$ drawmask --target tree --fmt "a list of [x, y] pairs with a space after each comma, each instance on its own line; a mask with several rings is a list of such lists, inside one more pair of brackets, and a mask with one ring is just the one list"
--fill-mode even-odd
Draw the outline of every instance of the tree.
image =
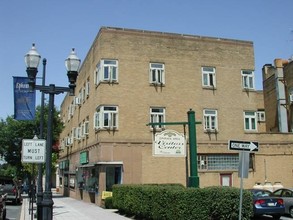
[[[35, 120], [29, 121], [19, 121], [15, 120], [12, 116], [8, 116], [5, 121], [1, 118], [0, 127], [0, 153], [4, 158], [4, 159], [9, 165], [9, 172], [15, 172], [14, 176], [22, 178], [29, 173], [31, 173], [31, 166], [22, 164], [21, 159], [22, 139], [32, 139], [35, 135], [39, 136], [40, 128], [40, 124], [41, 108], [39, 105], [36, 110], [36, 116]], [[58, 143], [58, 137], [61, 132], [63, 128], [63, 124], [58, 116], [60, 112], [54, 107], [53, 128], [53, 146], [56, 146], [56, 143]], [[44, 109], [44, 132], [43, 139], [47, 139], [47, 130], [48, 108], [48, 104], [45, 104]], [[53, 149], [53, 153], [58, 155], [58, 147]], [[55, 164], [52, 164], [52, 174], [55, 169], [56, 162], [55, 160]], [[2, 166], [2, 169], [5, 169], [5, 166]], [[55, 156], [51, 157], [54, 158]]]

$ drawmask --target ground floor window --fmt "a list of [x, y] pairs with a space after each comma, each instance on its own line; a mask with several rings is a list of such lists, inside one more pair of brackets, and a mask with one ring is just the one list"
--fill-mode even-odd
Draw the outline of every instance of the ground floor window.
[[107, 167], [106, 168], [106, 191], [112, 191], [112, 189], [113, 185], [117, 184], [121, 184], [122, 182], [122, 167], [120, 166], [109, 166]]
[[[198, 170], [238, 170], [239, 164], [239, 154], [199, 154], [197, 158]], [[250, 157], [249, 168], [252, 169], [254, 168], [254, 154], [250, 154]]]
[[89, 167], [79, 168], [77, 174], [77, 180], [78, 188], [90, 192], [98, 192], [99, 176], [99, 167], [97, 166], [91, 166], [93, 167]]

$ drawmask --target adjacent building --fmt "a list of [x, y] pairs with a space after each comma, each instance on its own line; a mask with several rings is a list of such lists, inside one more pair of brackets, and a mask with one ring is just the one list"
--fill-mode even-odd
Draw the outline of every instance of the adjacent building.
[[[187, 141], [189, 136], [187, 127], [183, 125], [164, 125], [148, 126], [149, 122], [187, 122], [187, 111], [193, 110], [196, 116], [197, 162], [200, 187], [219, 185], [239, 187], [240, 181], [238, 175], [239, 152], [228, 148], [228, 140], [254, 141], [259, 143], [259, 151], [250, 153], [248, 178], [244, 182], [244, 187], [250, 188], [257, 182], [279, 182], [288, 187], [293, 186], [293, 166], [292, 155], [293, 149], [292, 134], [288, 130], [281, 130], [278, 122], [277, 112], [282, 111], [277, 107], [276, 94], [269, 87], [272, 82], [279, 82], [274, 76], [270, 83], [268, 77], [264, 78], [264, 92], [255, 90], [254, 59], [253, 42], [248, 41], [159, 32], [107, 27], [102, 27], [94, 40], [80, 69], [76, 87], [75, 96], [66, 96], [61, 106], [61, 116], [64, 123], [64, 129], [60, 136], [61, 147], [59, 163], [60, 189], [65, 195], [100, 205], [102, 191], [111, 191], [113, 184], [176, 183], [186, 185], [189, 170], [188, 149], [187, 157], [179, 156], [154, 155], [153, 142], [155, 135], [166, 130], [173, 130], [183, 135]], [[290, 105], [286, 105], [287, 123], [291, 116]]]

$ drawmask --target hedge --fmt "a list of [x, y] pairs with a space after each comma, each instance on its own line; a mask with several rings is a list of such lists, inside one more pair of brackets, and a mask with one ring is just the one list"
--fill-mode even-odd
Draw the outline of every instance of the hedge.
[[[115, 185], [113, 188], [113, 195], [112, 200], [114, 208], [118, 209], [120, 213], [139, 219], [168, 220], [179, 219], [186, 220], [202, 219], [215, 220], [230, 220], [238, 219], [239, 209], [240, 189], [232, 187], [218, 187], [196, 188], [186, 188], [178, 184], [147, 184], [145, 185]], [[252, 195], [249, 191], [243, 190], [242, 211], [242, 220], [249, 220], [253, 214], [252, 199]]]

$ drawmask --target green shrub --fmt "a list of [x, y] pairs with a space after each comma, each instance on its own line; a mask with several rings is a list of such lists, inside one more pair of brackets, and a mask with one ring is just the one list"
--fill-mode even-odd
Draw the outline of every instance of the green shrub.
[[[147, 184], [145, 185], [115, 185], [113, 188], [113, 205], [121, 212], [130, 216], [134, 216], [139, 219], [168, 220], [168, 219], [185, 220], [203, 219], [216, 220], [231, 220], [238, 219], [239, 211], [239, 207], [240, 189], [231, 187], [218, 187], [196, 188], [186, 188], [181, 185], [175, 184], [164, 184], [160, 185], [156, 184]], [[252, 196], [250, 192], [243, 190], [242, 215], [242, 220], [249, 220], [253, 213], [252, 200]]]
[[105, 208], [108, 209], [113, 209], [114, 208], [112, 200], [112, 197], [107, 197], [107, 199], [106, 197], [104, 201], [105, 203]]

